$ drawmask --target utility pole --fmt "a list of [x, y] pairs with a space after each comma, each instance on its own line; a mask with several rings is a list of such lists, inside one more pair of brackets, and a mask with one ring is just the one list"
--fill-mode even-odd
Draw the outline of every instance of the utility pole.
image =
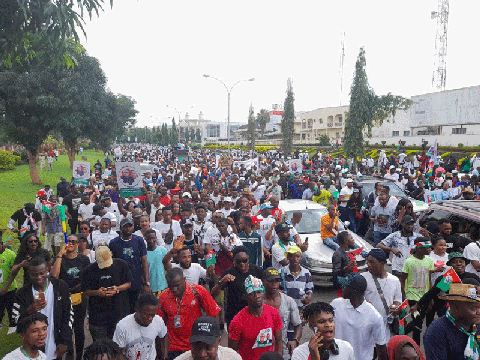
[[437, 11], [431, 11], [431, 18], [437, 20], [435, 46], [434, 69], [432, 79], [432, 87], [437, 90], [444, 91], [446, 86], [446, 71], [447, 49], [448, 15], [449, 17], [449, 0], [438, 0], [438, 7]]

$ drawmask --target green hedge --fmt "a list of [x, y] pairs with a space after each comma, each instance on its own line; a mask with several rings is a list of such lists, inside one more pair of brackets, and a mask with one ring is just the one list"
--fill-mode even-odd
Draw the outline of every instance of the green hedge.
[[0, 170], [11, 170], [15, 169], [15, 165], [16, 165], [21, 162], [21, 157], [13, 154], [13, 153], [8, 151], [2, 150], [0, 150]]

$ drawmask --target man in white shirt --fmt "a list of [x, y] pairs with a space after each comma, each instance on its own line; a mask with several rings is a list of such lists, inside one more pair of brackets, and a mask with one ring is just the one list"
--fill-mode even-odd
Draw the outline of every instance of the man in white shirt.
[[[206, 271], [202, 266], [197, 263], [192, 263], [192, 254], [190, 248], [185, 246], [178, 250], [174, 247], [164, 256], [163, 261], [165, 271], [167, 271], [173, 267], [178, 267], [182, 269], [185, 279], [187, 283], [194, 284], [200, 284], [200, 280], [205, 281], [207, 277], [212, 271], [214, 267], [210, 267]], [[171, 260], [175, 253], [177, 256], [178, 263], [171, 263]], [[177, 240], [178, 242], [184, 235]]]
[[[156, 215], [157, 211], [163, 208], [163, 204], [161, 204], [160, 200], [160, 195], [158, 194], [147, 194], [146, 200], [146, 210], [147, 214], [149, 214], [150, 218], [150, 222], [152, 223], [156, 222]], [[151, 201], [150, 199], [151, 196]]]
[[78, 213], [80, 218], [82, 218], [82, 221], [87, 221], [91, 224], [89, 225], [92, 226], [92, 221], [96, 218], [93, 214], [93, 210], [94, 204], [90, 202], [90, 196], [90, 194], [83, 195], [83, 202], [78, 208]]
[[48, 318], [43, 314], [38, 312], [24, 317], [17, 323], [16, 331], [21, 337], [23, 342], [21, 347], [14, 350], [3, 357], [3, 360], [29, 360], [33, 359], [38, 360], [46, 360], [47, 358], [45, 354], [40, 349], [44, 349], [47, 336]]
[[103, 195], [101, 201], [103, 205], [105, 210], [109, 213], [111, 213], [115, 215], [116, 219], [116, 223], [115, 230], [119, 230], [119, 226], [121, 214], [118, 208], [118, 207], [117, 203], [112, 202], [111, 196], [109, 195]]
[[367, 288], [367, 281], [363, 276], [357, 273], [351, 273], [346, 277], [338, 277], [338, 281], [342, 286], [343, 298], [334, 299], [331, 304], [335, 312], [335, 316], [336, 334], [338, 338], [350, 343], [354, 350], [355, 360], [369, 360], [373, 359], [374, 351], [376, 347], [377, 359], [382, 360], [387, 360], [386, 344], [385, 339], [384, 322], [382, 317], [372, 305], [366, 301], [364, 295]]
[[387, 257], [384, 251], [375, 247], [369, 253], [367, 260], [368, 271], [362, 274], [365, 278], [367, 282], [367, 288], [365, 292], [365, 298], [382, 316], [384, 320], [385, 332], [385, 342], [387, 343], [391, 337], [395, 335], [391, 333], [389, 325], [393, 320], [397, 309], [402, 301], [402, 297], [400, 280], [395, 276], [385, 271], [385, 266]]
[[90, 223], [92, 224], [94, 228], [98, 228], [100, 224], [101, 219], [106, 218], [110, 220], [110, 227], [113, 229], [117, 228], [116, 227], [116, 223], [117, 219], [115, 215], [112, 213], [108, 213], [103, 206], [99, 204], [95, 204], [93, 208], [93, 214], [96, 218]]
[[[114, 332], [113, 341], [119, 345], [123, 350], [127, 360], [135, 360], [139, 359], [144, 360], [160, 358], [165, 359], [168, 353], [168, 341], [167, 328], [162, 318], [157, 315], [158, 299], [151, 293], [140, 294], [136, 303], [136, 310], [134, 314], [127, 315], [126, 317], [119, 321]], [[155, 341], [158, 337], [159, 341]]]
[[182, 235], [182, 232], [180, 224], [178, 221], [172, 219], [172, 211], [170, 206], [162, 208], [162, 212], [163, 220], [151, 224], [151, 227], [160, 231], [162, 240], [164, 240], [166, 249], [169, 250], [173, 247], [173, 241], [177, 238]]
[[384, 178], [392, 181], [397, 182], [399, 178], [399, 174], [397, 172], [396, 174], [396, 169], [394, 165], [391, 165], [389, 169], [389, 172], [385, 174]]
[[[117, 237], [119, 235], [111, 229], [111, 223], [109, 218], [102, 218], [100, 222], [99, 229], [92, 232], [91, 237], [91, 243], [93, 250], [96, 250], [100, 246], [108, 246], [111, 240]], [[89, 241], [90, 239], [86, 239]]]
[[339, 360], [355, 360], [353, 347], [346, 341], [335, 338], [335, 322], [334, 318], [335, 312], [332, 306], [327, 303], [321, 302], [316, 302], [306, 306], [303, 311], [303, 317], [308, 323], [308, 325], [314, 334], [309, 341], [304, 343], [293, 350], [291, 360], [320, 360], [324, 359]]
[[341, 215], [341, 219], [345, 221], [345, 219], [346, 221], [348, 216], [347, 211], [347, 203], [349, 199], [353, 193], [353, 180], [349, 177], [346, 182], [346, 186], [342, 188], [339, 194], [339, 210]]

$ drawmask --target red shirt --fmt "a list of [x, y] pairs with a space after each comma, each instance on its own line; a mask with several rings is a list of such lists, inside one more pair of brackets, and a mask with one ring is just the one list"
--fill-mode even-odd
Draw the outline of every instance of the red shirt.
[[[192, 349], [189, 341], [194, 321], [202, 315], [201, 307], [196, 297], [201, 301], [203, 308], [208, 316], [215, 317], [220, 311], [220, 309], [208, 291], [202, 285], [193, 285], [196, 291], [197, 297], [192, 292], [190, 284], [186, 283], [185, 292], [181, 300], [177, 298], [171, 293], [170, 289], [166, 289], [159, 297], [159, 306], [157, 314], [163, 318], [167, 327], [169, 338], [169, 351], [186, 351]], [[175, 320], [178, 315], [179, 321]]]
[[271, 215], [276, 218], [279, 219], [280, 219], [283, 213], [283, 211], [279, 208], [273, 208], [275, 209], [271, 209]]
[[233, 319], [229, 327], [228, 334], [230, 339], [235, 340], [239, 340], [239, 348], [238, 352], [241, 356], [243, 360], [256, 360], [265, 352], [275, 350], [275, 346], [274, 335], [275, 331], [282, 329], [282, 320], [277, 309], [268, 305], [263, 305], [263, 314], [259, 317], [255, 317], [248, 312], [248, 307], [243, 308]]
[[172, 200], [171, 196], [167, 194], [164, 198], [164, 196], [160, 196], [160, 203], [165, 207], [169, 206], [170, 204], [171, 206]]

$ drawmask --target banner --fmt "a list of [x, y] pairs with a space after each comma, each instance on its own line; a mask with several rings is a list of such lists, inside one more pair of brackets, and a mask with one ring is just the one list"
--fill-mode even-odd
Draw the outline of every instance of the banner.
[[424, 197], [425, 203], [429, 204], [433, 202], [435, 202], [441, 200], [441, 196], [442, 190], [435, 190], [433, 191], [429, 190], [425, 190]]
[[72, 175], [73, 179], [72, 184], [87, 185], [89, 185], [89, 181], [91, 173], [90, 168], [90, 162], [80, 161], [74, 161], [73, 164], [73, 171]]
[[121, 198], [122, 197], [127, 197], [138, 196], [143, 195], [142, 189], [143, 185], [143, 180], [141, 175], [140, 162], [116, 162], [116, 168], [117, 180]]
[[303, 168], [302, 163], [302, 159], [292, 159], [287, 161], [287, 164], [290, 172], [295, 173], [297, 172], [302, 173]]
[[217, 168], [222, 167], [226, 167], [230, 168], [232, 166], [233, 162], [233, 158], [229, 156], [220, 156], [218, 160]]
[[243, 164], [247, 170], [251, 169], [254, 166], [256, 166], [258, 170], [259, 166], [259, 161], [258, 157], [256, 158], [243, 161], [233, 161], [233, 167], [238, 167], [240, 168]]

